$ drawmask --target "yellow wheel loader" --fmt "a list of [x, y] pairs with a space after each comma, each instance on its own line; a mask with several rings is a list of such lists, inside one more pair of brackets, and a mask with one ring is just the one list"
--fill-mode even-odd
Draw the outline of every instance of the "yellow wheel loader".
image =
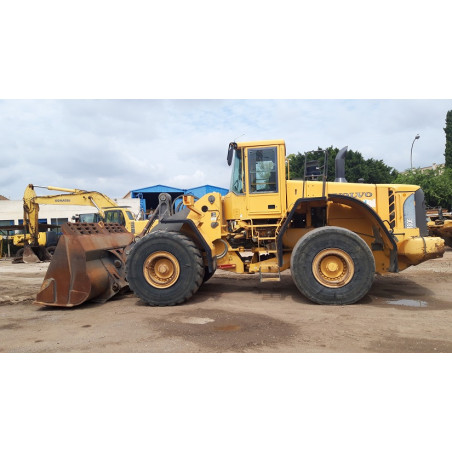
[[223, 197], [218, 193], [207, 194], [195, 202], [192, 196], [183, 196], [184, 209], [174, 212], [169, 194], [160, 194], [158, 207], [142, 232], [136, 239], [123, 228], [107, 231], [101, 224], [97, 230], [63, 227], [63, 234], [36, 300], [37, 304], [55, 306], [74, 306], [88, 300], [104, 301], [127, 286], [143, 301], [152, 306], [176, 305], [189, 300], [206, 281], [219, 269], [242, 274], [256, 274], [262, 282], [279, 282], [281, 272], [289, 268], [295, 284], [307, 299], [320, 304], [341, 305], [355, 303], [364, 297], [372, 285], [375, 273], [398, 272], [429, 259], [441, 257], [444, 252], [444, 240], [436, 237], [428, 237], [423, 193], [420, 187], [412, 185], [347, 183], [345, 179], [345, 148], [336, 156], [336, 182], [326, 182], [326, 153], [323, 164], [305, 165], [305, 180], [292, 180], [286, 175], [285, 144], [283, 140], [230, 143], [226, 160], [232, 168], [230, 192]]
[[428, 223], [427, 224], [430, 236], [434, 236], [443, 238], [445, 242], [446, 246], [452, 247], [452, 212], [444, 212], [440, 206], [438, 209], [433, 209], [427, 210]]
[[121, 207], [109, 197], [99, 192], [49, 186], [40, 188], [44, 188], [48, 190], [64, 192], [63, 194], [49, 195], [36, 195], [34, 184], [29, 184], [25, 190], [23, 198], [24, 226], [26, 230], [24, 234], [17, 234], [13, 236], [14, 245], [24, 247], [18, 254], [16, 261], [35, 262], [49, 260], [54, 251], [58, 239], [55, 233], [51, 234], [42, 230], [42, 228], [48, 228], [52, 225], [40, 225], [38, 220], [40, 204], [51, 205], [75, 205], [95, 207], [98, 211], [99, 220], [108, 223], [117, 223], [122, 225], [134, 235], [139, 235], [148, 222], [144, 220], [136, 220], [128, 208]]

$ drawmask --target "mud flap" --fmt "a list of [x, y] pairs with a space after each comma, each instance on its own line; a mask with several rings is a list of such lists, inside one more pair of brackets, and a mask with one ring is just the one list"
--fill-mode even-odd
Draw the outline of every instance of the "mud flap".
[[125, 248], [132, 243], [134, 235], [118, 224], [88, 223], [67, 223], [62, 226], [63, 234], [60, 238], [40, 290], [34, 303], [40, 305], [70, 307], [79, 305], [88, 300], [100, 302], [106, 301], [128, 286], [125, 275]]

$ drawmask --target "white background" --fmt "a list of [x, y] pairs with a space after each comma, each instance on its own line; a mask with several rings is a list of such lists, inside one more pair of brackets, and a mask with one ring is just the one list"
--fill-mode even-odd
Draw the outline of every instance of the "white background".
[[[292, 2], [248, 1], [210, 2], [90, 1], [71, 2], [53, 1], [0, 3], [0, 43], [1, 49], [0, 96], [11, 99], [185, 98], [386, 99], [451, 99], [449, 45], [450, 41], [448, 3], [411, 1], [369, 3], [356, 1]], [[198, 451], [265, 450], [344, 450], [349, 451], [450, 450], [450, 413], [451, 401], [449, 355], [316, 354], [98, 355], [50, 355], [2, 354], [0, 384], [2, 440], [6, 450], [78, 451], [83, 450], [194, 450]]]

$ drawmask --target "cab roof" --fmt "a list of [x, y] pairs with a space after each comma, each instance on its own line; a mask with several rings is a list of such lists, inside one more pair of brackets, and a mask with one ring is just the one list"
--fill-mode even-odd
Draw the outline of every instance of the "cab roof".
[[243, 142], [237, 143], [237, 146], [242, 148], [243, 147], [254, 147], [258, 146], [279, 145], [284, 145], [285, 147], [285, 141], [281, 139], [277, 139], [275, 140], [265, 140], [257, 141]]

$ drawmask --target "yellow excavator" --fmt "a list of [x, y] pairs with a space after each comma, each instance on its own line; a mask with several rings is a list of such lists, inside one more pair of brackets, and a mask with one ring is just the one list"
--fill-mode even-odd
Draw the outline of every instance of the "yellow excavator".
[[40, 305], [72, 307], [89, 300], [106, 301], [127, 286], [145, 303], [155, 306], [170, 306], [182, 303], [194, 296], [201, 285], [219, 269], [240, 274], [257, 274], [262, 282], [277, 283], [283, 270], [290, 269], [295, 285], [308, 300], [321, 304], [342, 305], [354, 303], [365, 297], [373, 283], [375, 273], [397, 272], [430, 259], [442, 257], [444, 250], [444, 239], [437, 237], [428, 237], [423, 190], [415, 185], [348, 183], [345, 178], [346, 147], [338, 153], [336, 160], [336, 177], [334, 182], [327, 182], [327, 153], [323, 157], [323, 161], [306, 163], [303, 180], [290, 180], [285, 158], [286, 146], [283, 140], [229, 143], [227, 161], [232, 168], [230, 191], [226, 196], [211, 192], [196, 201], [189, 195], [183, 197], [184, 209], [173, 211], [169, 194], [160, 194], [158, 207], [139, 236], [135, 237], [118, 225], [63, 224], [63, 233], [35, 302]]
[[[13, 242], [15, 246], [23, 246], [23, 252], [19, 252], [16, 261], [22, 261], [28, 263], [49, 260], [54, 251], [57, 240], [56, 234], [46, 232], [52, 225], [41, 225], [38, 220], [40, 204], [53, 205], [75, 205], [95, 207], [99, 213], [93, 214], [81, 214], [81, 220], [89, 215], [94, 222], [115, 223], [122, 225], [130, 232], [135, 235], [139, 234], [147, 224], [147, 220], [136, 220], [129, 208], [121, 207], [109, 197], [99, 192], [49, 186], [41, 187], [30, 184], [26, 187], [23, 198], [24, 234], [17, 234], [13, 236]], [[35, 187], [54, 191], [65, 192], [55, 195], [36, 195]]]

